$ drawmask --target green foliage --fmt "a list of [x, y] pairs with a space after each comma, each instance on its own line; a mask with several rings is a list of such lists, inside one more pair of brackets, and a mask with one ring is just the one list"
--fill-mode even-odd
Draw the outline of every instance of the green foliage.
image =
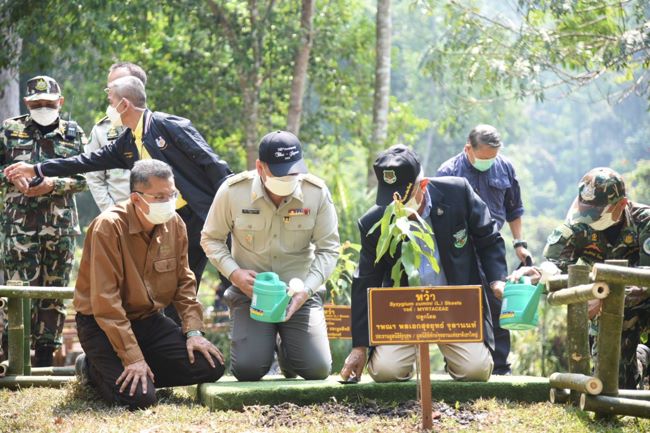
[[339, 305], [351, 305], [351, 290], [353, 275], [358, 263], [358, 256], [361, 246], [357, 244], [346, 241], [340, 247], [336, 267], [326, 282], [326, 288], [332, 303]]
[[[381, 219], [370, 229], [368, 236], [380, 227], [380, 234], [376, 249], [376, 264], [387, 252], [392, 258], [396, 255], [397, 248], [400, 247], [400, 260], [396, 261], [391, 270], [391, 278], [395, 287], [400, 287], [403, 275], [406, 274], [409, 286], [416, 286], [420, 285], [419, 269], [422, 258], [428, 260], [435, 271], [439, 272], [440, 268], [433, 254], [435, 246], [431, 227], [421, 217], [418, 212], [405, 206], [397, 195], [393, 201], [387, 206]], [[421, 242], [426, 248], [421, 247]]]

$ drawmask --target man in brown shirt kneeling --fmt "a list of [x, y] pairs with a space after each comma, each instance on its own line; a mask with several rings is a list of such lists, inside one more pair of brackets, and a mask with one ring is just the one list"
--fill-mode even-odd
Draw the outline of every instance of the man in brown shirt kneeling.
[[[202, 308], [196, 297], [196, 280], [188, 264], [186, 227], [175, 211], [176, 192], [172, 171], [166, 163], [149, 159], [136, 162], [130, 176], [130, 199], [105, 211], [92, 222], [88, 229], [75, 290], [74, 303], [79, 340], [85, 353], [77, 364], [79, 373], [85, 374], [106, 401], [133, 409], [146, 408], [156, 402], [155, 387], [181, 386], [218, 380], [224, 373], [224, 360], [220, 350], [203, 337]], [[182, 329], [163, 314], [163, 308], [172, 303], [182, 319]], [[202, 356], [195, 356], [194, 351], [201, 352]]]

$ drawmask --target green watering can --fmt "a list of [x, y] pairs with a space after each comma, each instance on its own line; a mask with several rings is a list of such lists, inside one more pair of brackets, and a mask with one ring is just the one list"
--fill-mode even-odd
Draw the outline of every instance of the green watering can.
[[287, 292], [287, 286], [284, 282], [280, 280], [278, 275], [273, 272], [265, 272], [257, 274], [253, 287], [253, 294], [250, 309], [250, 317], [255, 320], [263, 322], [274, 323], [283, 322], [285, 319], [286, 308], [291, 298]]
[[505, 284], [502, 306], [499, 320], [502, 328], [510, 330], [529, 330], [537, 327], [538, 319], [537, 311], [540, 298], [542, 292], [543, 284], [532, 285], [529, 277], [522, 277], [516, 284], [509, 281]]

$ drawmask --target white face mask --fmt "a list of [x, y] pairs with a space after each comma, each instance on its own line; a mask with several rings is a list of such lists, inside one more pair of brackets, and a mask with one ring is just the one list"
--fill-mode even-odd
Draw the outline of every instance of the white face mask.
[[291, 195], [297, 187], [299, 179], [299, 175], [291, 175], [279, 177], [272, 177], [267, 175], [266, 180], [264, 184], [267, 189], [274, 194], [279, 196], [284, 197]]
[[118, 103], [116, 107], [109, 105], [106, 110], [106, 114], [109, 119], [111, 123], [114, 127], [118, 127], [123, 125], [121, 117], [121, 113], [118, 112], [117, 108], [122, 102], [121, 100], [120, 103]]
[[140, 197], [149, 205], [149, 214], [142, 213], [145, 217], [150, 223], [155, 225], [159, 224], [163, 224], [170, 220], [175, 215], [176, 211], [176, 199], [172, 199], [168, 201], [164, 202], [157, 202], [151, 203], [146, 200], [141, 196]]
[[40, 108], [30, 109], [30, 114], [33, 120], [37, 123], [44, 126], [50, 125], [56, 121], [59, 116], [59, 110], [57, 109], [46, 107], [42, 107]]
[[421, 202], [417, 202], [416, 198], [416, 194], [413, 194], [411, 198], [405, 203], [404, 202], [404, 207], [411, 209], [416, 212], [420, 209]]
[[589, 224], [590, 227], [597, 231], [603, 231], [619, 222], [615, 220], [614, 221], [612, 212], [608, 212], [603, 214], [599, 219]]

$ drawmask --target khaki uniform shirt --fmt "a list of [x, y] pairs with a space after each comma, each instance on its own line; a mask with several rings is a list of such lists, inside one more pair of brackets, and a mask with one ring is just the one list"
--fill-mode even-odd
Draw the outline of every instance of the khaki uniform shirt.
[[[253, 270], [259, 272], [274, 271], [286, 284], [292, 278], [303, 279], [306, 288], [316, 291], [330, 275], [335, 267], [340, 245], [339, 241], [337, 215], [328, 189], [322, 180], [312, 175], [303, 175], [294, 193], [284, 199], [277, 208], [267, 194], [257, 171], [248, 171], [227, 179], [218, 191], [208, 214], [202, 233], [201, 244], [211, 262], [227, 277], [240, 268]], [[232, 233], [232, 253], [228, 248], [226, 241], [228, 233]]]
[[158, 312], [170, 303], [174, 304], [183, 322], [183, 332], [203, 329], [201, 307], [196, 297], [196, 280], [188, 265], [186, 228], [178, 214], [165, 224], [156, 225], [151, 235], [144, 230], [137, 217], [134, 204], [129, 200], [99, 215], [90, 225], [86, 237], [74, 297], [74, 306], [77, 312], [94, 316], [98, 324], [108, 337], [113, 347], [125, 366], [144, 359], [132, 330], [130, 321], [145, 318]]
[[[106, 170], [90, 172], [85, 175], [89, 188], [100, 211], [104, 211], [115, 204], [122, 202], [128, 199], [130, 194], [129, 177], [130, 179], [130, 171], [126, 169], [113, 169], [111, 170]], [[123, 127], [113, 127], [109, 119], [105, 117], [93, 127], [90, 136], [90, 141], [85, 147], [85, 152], [90, 153], [114, 142], [123, 130]]]

